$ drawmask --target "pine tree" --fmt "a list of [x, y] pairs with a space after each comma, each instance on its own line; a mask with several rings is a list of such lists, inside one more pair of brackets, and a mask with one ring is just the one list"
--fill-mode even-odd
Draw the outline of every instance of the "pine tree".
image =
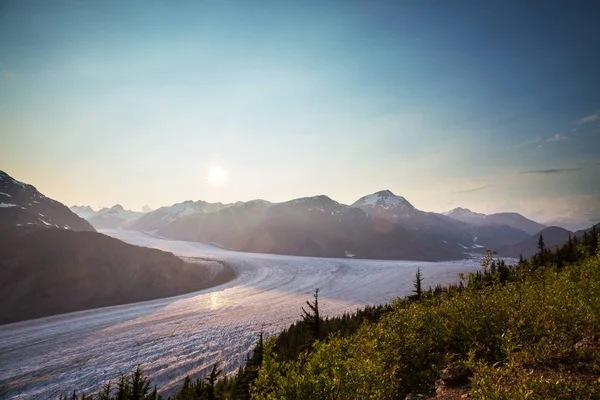
[[540, 252], [544, 252], [546, 248], [545, 245], [543, 238], [544, 237], [540, 234], [538, 242], [538, 249]]
[[415, 290], [413, 290], [417, 299], [421, 299], [423, 294], [422, 291], [422, 275], [420, 271], [420, 268], [418, 268], [416, 274], [416, 278], [414, 282], [414, 286]]
[[312, 339], [315, 340], [321, 340], [321, 320], [319, 312], [318, 303], [318, 297], [319, 289], [317, 288], [314, 295], [314, 302], [305, 301], [311, 312], [305, 310], [303, 306], [302, 309], [303, 313], [302, 317], [304, 322], [308, 325]]
[[222, 370], [218, 370], [217, 368], [217, 364], [214, 364], [212, 369], [211, 372], [208, 377], [205, 377], [205, 381], [206, 380], [208, 384], [206, 387], [207, 396], [208, 400], [216, 400], [215, 391], [215, 385], [218, 378], [222, 373]]
[[130, 389], [131, 393], [130, 396], [131, 400], [145, 400], [149, 398], [150, 392], [150, 382], [148, 378], [143, 373], [142, 368], [138, 365], [135, 371], [131, 375], [129, 382]]

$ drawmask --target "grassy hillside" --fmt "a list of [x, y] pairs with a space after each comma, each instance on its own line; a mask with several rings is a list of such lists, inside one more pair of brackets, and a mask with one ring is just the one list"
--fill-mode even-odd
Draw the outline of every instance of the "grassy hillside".
[[313, 352], [301, 354], [295, 361], [279, 363], [271, 341], [265, 345], [262, 366], [252, 389], [252, 399], [403, 399], [409, 393], [431, 394], [440, 370], [452, 362], [462, 362], [473, 371], [471, 398], [488, 399], [560, 398], [565, 399], [591, 399], [600, 396], [600, 255], [596, 254], [561, 269], [548, 264], [542, 266], [527, 262], [508, 270], [504, 277], [498, 267], [465, 278], [467, 283], [464, 289], [442, 291], [439, 295], [429, 292], [416, 302], [399, 301], [377, 324], [365, 324], [350, 338], [335, 338], [315, 344]]

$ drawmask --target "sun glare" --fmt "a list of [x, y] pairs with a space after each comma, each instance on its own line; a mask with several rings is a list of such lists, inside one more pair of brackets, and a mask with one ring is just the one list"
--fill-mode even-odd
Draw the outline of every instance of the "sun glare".
[[212, 166], [209, 171], [209, 181], [215, 184], [220, 184], [224, 183], [227, 179], [227, 172], [222, 168], [218, 166]]

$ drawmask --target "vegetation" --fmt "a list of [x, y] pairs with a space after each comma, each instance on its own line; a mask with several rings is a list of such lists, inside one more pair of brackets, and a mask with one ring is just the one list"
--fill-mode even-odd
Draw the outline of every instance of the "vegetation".
[[[209, 377], [193, 383], [187, 378], [182, 389], [174, 395], [174, 399], [403, 399], [409, 393], [432, 394], [440, 370], [450, 363], [461, 363], [472, 371], [470, 399], [600, 399], [600, 251], [596, 231], [570, 240], [558, 249], [547, 249], [540, 238], [540, 251], [529, 260], [521, 259], [517, 265], [507, 265], [488, 252], [481, 271], [463, 276], [460, 285], [422, 289], [419, 270], [415, 282], [415, 296], [397, 300], [390, 306], [370, 307], [355, 314], [324, 320], [318, 315], [318, 291], [304, 312], [303, 319], [279, 335], [266, 340], [260, 335], [256, 348], [236, 377], [219, 379], [216, 365]], [[134, 397], [99, 397], [109, 399]], [[207, 397], [210, 389], [213, 397]]]

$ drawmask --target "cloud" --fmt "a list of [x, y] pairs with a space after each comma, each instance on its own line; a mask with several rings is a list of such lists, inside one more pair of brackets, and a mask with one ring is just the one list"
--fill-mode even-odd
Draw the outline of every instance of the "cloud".
[[519, 175], [532, 174], [543, 175], [556, 174], [568, 172], [574, 172], [579, 171], [582, 169], [580, 168], [562, 168], [558, 169], [552, 169], [534, 170], [522, 171], [518, 172]]
[[9, 71], [4, 70], [3, 72], [2, 70], [3, 75], [5, 79], [11, 79], [15, 76]]
[[519, 147], [530, 146], [536, 145], [538, 148], [543, 147], [543, 142], [542, 138], [538, 136], [534, 139], [528, 140], [524, 142], [517, 146]]
[[555, 135], [551, 137], [546, 140], [548, 142], [554, 142], [568, 139], [568, 137], [559, 133], [556, 133]]
[[594, 113], [585, 117], [584, 117], [577, 121], [577, 125], [578, 123], [580, 125], [589, 123], [600, 120], [600, 110], [599, 110]]
[[485, 185], [478, 187], [470, 189], [455, 191], [452, 192], [452, 194], [462, 194], [475, 192], [483, 190], [489, 187], [491, 185], [487, 184], [489, 185]]

